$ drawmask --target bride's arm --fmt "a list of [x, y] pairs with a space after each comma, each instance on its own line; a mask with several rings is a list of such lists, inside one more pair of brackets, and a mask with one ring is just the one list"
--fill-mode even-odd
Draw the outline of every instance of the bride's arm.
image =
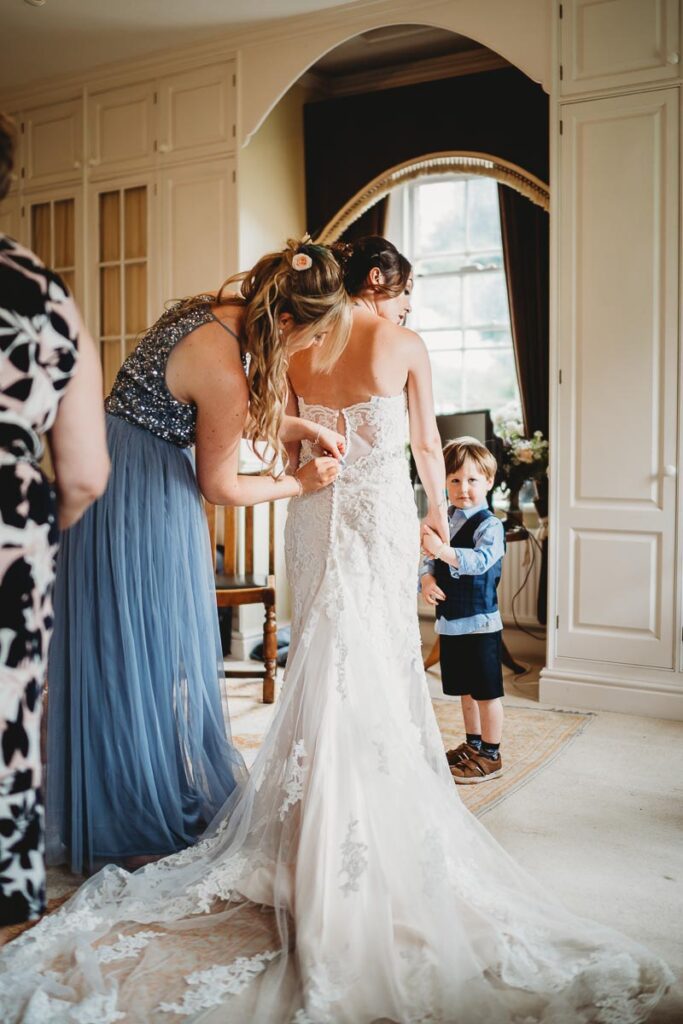
[[409, 365], [407, 382], [411, 447], [420, 479], [425, 490], [428, 502], [428, 511], [425, 521], [441, 538], [443, 542], [448, 542], [447, 505], [445, 494], [445, 469], [441, 441], [436, 422], [433, 400], [431, 366], [426, 346], [419, 336], [410, 331], [412, 336], [409, 354]]

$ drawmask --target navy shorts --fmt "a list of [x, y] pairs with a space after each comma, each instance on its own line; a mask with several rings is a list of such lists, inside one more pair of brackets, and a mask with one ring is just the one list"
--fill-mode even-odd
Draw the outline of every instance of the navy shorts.
[[479, 701], [491, 700], [504, 696], [501, 661], [502, 645], [502, 630], [490, 633], [476, 633], [461, 635], [440, 635], [440, 661], [443, 692], [450, 696], [468, 695]]

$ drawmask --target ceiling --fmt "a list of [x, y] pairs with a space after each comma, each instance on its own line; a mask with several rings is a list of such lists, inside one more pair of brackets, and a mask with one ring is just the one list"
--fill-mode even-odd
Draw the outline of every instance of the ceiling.
[[232, 28], [258, 25], [267, 20], [316, 12], [345, 5], [339, 0], [46, 0], [44, 7], [32, 7], [23, 0], [0, 0], [0, 89], [13, 88], [54, 75], [84, 71], [98, 65], [145, 55], [149, 53], [209, 39], [215, 34], [225, 35]]

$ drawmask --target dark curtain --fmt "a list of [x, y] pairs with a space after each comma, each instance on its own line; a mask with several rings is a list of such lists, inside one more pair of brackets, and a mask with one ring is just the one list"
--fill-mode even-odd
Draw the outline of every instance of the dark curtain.
[[348, 227], [340, 237], [341, 241], [350, 242], [371, 235], [384, 236], [388, 206], [388, 196], [376, 203]]
[[308, 103], [304, 108], [307, 226], [314, 237], [363, 186], [393, 166], [440, 151], [484, 152], [515, 163], [547, 182], [548, 178], [548, 97], [541, 88], [515, 67]]
[[[503, 249], [512, 331], [525, 427], [528, 436], [538, 429], [548, 438], [549, 410], [549, 218], [548, 213], [508, 186], [498, 185]], [[537, 599], [537, 618], [542, 625], [547, 622], [547, 572], [548, 552], [547, 539], [542, 543], [541, 566]], [[547, 515], [547, 478], [539, 482], [540, 499], [539, 512]]]
[[513, 338], [525, 426], [528, 435], [540, 429], [547, 439], [549, 418], [549, 217], [547, 212], [508, 186], [498, 185], [504, 260]]

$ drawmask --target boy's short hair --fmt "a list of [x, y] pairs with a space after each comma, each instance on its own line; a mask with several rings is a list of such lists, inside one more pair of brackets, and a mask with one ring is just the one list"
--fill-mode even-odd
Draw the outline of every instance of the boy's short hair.
[[469, 436], [463, 436], [447, 442], [444, 448], [444, 455], [446, 475], [450, 476], [459, 470], [468, 458], [473, 462], [487, 479], [495, 478], [497, 467], [497, 461], [489, 449], [476, 438]]

